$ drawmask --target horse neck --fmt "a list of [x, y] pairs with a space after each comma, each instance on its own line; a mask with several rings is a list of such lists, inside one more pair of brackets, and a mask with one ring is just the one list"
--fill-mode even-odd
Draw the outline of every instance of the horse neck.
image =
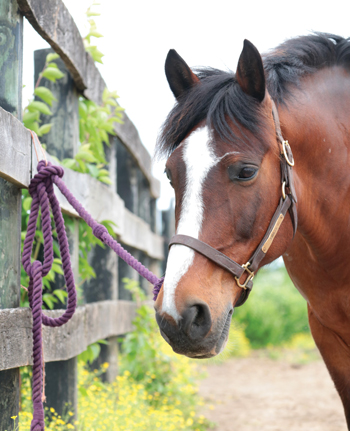
[[286, 105], [282, 105], [279, 110], [283, 134], [291, 145], [296, 162], [295, 169], [295, 183], [298, 200], [297, 204], [299, 223], [298, 234], [306, 241], [311, 251], [317, 255], [318, 260], [323, 260], [330, 264], [337, 258], [337, 250], [342, 243], [347, 247], [350, 242], [350, 235], [340, 227], [348, 226], [350, 210], [350, 200], [349, 196], [350, 188], [349, 161], [350, 139], [350, 74], [340, 67], [334, 67], [321, 70], [310, 76], [303, 78], [300, 86], [289, 98]]

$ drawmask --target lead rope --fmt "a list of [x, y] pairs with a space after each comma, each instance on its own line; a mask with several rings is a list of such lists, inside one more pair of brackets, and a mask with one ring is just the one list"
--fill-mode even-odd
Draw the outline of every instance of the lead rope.
[[[94, 235], [113, 250], [121, 258], [141, 275], [154, 285], [153, 294], [156, 299], [163, 282], [163, 278], [159, 278], [145, 267], [119, 244], [108, 232], [105, 226], [97, 223], [70, 192], [62, 180], [64, 172], [63, 168], [59, 166], [53, 166], [50, 162], [40, 161], [37, 167], [38, 172], [31, 181], [29, 188], [29, 192], [32, 198], [31, 210], [29, 218], [27, 232], [23, 249], [22, 264], [29, 277], [28, 297], [33, 319], [33, 370], [32, 387], [33, 417], [31, 425], [31, 431], [41, 431], [45, 430], [43, 400], [43, 369], [42, 324], [52, 327], [60, 326], [68, 322], [72, 317], [76, 308], [76, 293], [73, 273], [70, 261], [69, 247], [63, 219], [58, 200], [54, 193], [53, 183], [57, 186], [70, 204], [92, 229]], [[42, 313], [42, 278], [47, 275], [51, 268], [54, 258], [51, 221], [50, 214], [50, 205], [55, 224], [68, 296], [67, 303], [67, 309], [59, 318], [51, 318]], [[44, 256], [43, 263], [37, 260], [31, 263], [31, 256], [40, 206], [44, 244]]]

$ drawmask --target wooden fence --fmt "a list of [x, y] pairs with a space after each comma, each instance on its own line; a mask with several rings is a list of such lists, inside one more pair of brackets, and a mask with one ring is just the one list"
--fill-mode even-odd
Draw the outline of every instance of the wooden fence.
[[[59, 67], [65, 72], [66, 77], [54, 84], [42, 80], [41, 85], [48, 85], [58, 100], [53, 107], [53, 126], [49, 135], [45, 135], [48, 153], [61, 159], [75, 156], [78, 144], [78, 97], [82, 95], [99, 104], [105, 84], [90, 55], [85, 52], [82, 39], [72, 18], [61, 0], [0, 0], [0, 97], [0, 431], [13, 429], [12, 416], [18, 415], [19, 403], [19, 367], [32, 364], [31, 310], [19, 307], [20, 290], [21, 228], [21, 189], [28, 187], [37, 162], [33, 154], [30, 133], [21, 123], [23, 16], [27, 18], [34, 28], [61, 57]], [[76, 413], [77, 401], [77, 355], [86, 349], [88, 345], [100, 339], [108, 339], [108, 345], [103, 345], [98, 361], [111, 363], [105, 378], [110, 381], [117, 375], [117, 337], [131, 330], [135, 307], [121, 283], [123, 277], [138, 279], [138, 275], [109, 250], [96, 247], [90, 255], [90, 261], [98, 276], [83, 286], [84, 303], [77, 310], [71, 321], [59, 328], [43, 328], [46, 381], [47, 406], [55, 408], [61, 414], [68, 402]], [[151, 158], [139, 139], [138, 132], [126, 114], [123, 125], [115, 124], [115, 132], [108, 153], [110, 176], [114, 185], [108, 187], [87, 175], [65, 169], [64, 181], [75, 196], [98, 221], [111, 220], [116, 223], [115, 231], [121, 243], [155, 273], [159, 275], [164, 257], [164, 238], [156, 232], [156, 200], [159, 195], [160, 183], [151, 175]], [[74, 274], [78, 271], [78, 231], [76, 222], [75, 232], [69, 236]], [[48, 50], [35, 52], [35, 75], [41, 71]], [[62, 210], [73, 218], [78, 216], [64, 198], [57, 192]], [[46, 313], [51, 316], [59, 315], [61, 311], [53, 310]], [[142, 281], [143, 289], [150, 288]]]

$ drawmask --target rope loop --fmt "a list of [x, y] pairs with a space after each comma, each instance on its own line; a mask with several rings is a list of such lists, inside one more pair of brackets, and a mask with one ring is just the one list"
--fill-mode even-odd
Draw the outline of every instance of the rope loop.
[[[92, 229], [95, 236], [109, 246], [121, 258], [141, 275], [154, 285], [154, 294], [156, 298], [162, 285], [163, 281], [145, 267], [119, 244], [108, 232], [106, 227], [96, 222], [92, 217], [73, 196], [61, 179], [65, 170], [60, 166], [53, 166], [51, 162], [40, 161], [37, 168], [38, 172], [31, 181], [29, 188], [30, 194], [33, 198], [29, 218], [26, 237], [24, 241], [22, 262], [25, 270], [30, 278], [28, 289], [28, 296], [33, 318], [33, 378], [32, 383], [33, 417], [30, 431], [44, 431], [44, 413], [42, 401], [43, 376], [42, 369], [43, 364], [42, 351], [42, 325], [54, 327], [63, 325], [73, 316], [76, 306], [76, 293], [73, 272], [71, 267], [68, 240], [66, 234], [64, 222], [59, 203], [54, 192], [53, 184], [55, 184], [70, 204]], [[60, 317], [54, 318], [42, 314], [42, 278], [47, 275], [52, 266], [54, 256], [53, 252], [52, 223], [50, 213], [50, 206], [56, 230], [68, 296], [67, 303], [67, 308]], [[44, 256], [43, 263], [37, 261], [31, 262], [32, 249], [36, 232], [37, 222], [40, 208], [44, 243]]]
[[43, 160], [38, 163], [37, 168], [38, 172], [32, 179], [29, 188], [29, 192], [32, 198], [41, 183], [45, 184], [46, 187], [53, 182], [53, 176], [57, 176], [60, 178], [62, 178], [64, 174], [64, 169], [60, 166], [55, 166], [50, 162], [47, 163]]

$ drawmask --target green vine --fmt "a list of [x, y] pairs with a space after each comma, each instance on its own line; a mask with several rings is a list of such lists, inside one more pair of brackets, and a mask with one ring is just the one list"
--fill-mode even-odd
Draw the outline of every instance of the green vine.
[[[114, 122], [122, 123], [122, 109], [116, 101], [118, 94], [104, 89], [101, 106], [82, 97], [79, 98], [79, 133], [80, 143], [78, 151], [74, 158], [68, 158], [58, 162], [64, 166], [79, 172], [88, 174], [100, 181], [107, 184], [111, 184], [109, 173], [106, 168], [105, 145], [110, 145], [109, 136], [114, 134]], [[53, 102], [57, 100], [49, 89], [40, 85], [43, 77], [54, 83], [65, 76], [54, 61], [60, 57], [54, 53], [50, 53], [46, 58], [44, 67], [38, 78], [33, 94], [42, 101], [31, 99], [23, 114], [23, 122], [26, 127], [35, 132], [41, 137], [50, 132], [52, 123], [42, 124], [41, 114], [48, 116], [52, 115], [51, 109]], [[82, 302], [82, 285], [96, 275], [88, 260], [88, 255], [92, 248], [98, 245], [104, 248], [104, 244], [93, 235], [91, 230], [84, 221], [79, 219], [78, 223], [79, 237], [79, 280], [77, 280], [78, 302]], [[53, 288], [58, 277], [63, 275], [56, 232], [53, 228], [54, 262], [51, 271], [43, 280], [44, 291], [43, 296], [44, 308], [52, 309], [59, 302], [64, 303], [67, 296], [66, 290]], [[95, 23], [91, 16], [100, 15], [89, 8], [87, 14], [90, 30], [84, 41], [86, 49], [92, 56], [94, 60], [100, 62], [103, 55], [91, 42], [92, 37], [102, 37], [97, 31]], [[32, 199], [27, 190], [23, 190], [22, 197], [22, 248], [26, 233]], [[43, 248], [43, 237], [39, 215], [32, 253], [32, 260], [40, 258]], [[27, 307], [29, 306], [26, 288], [30, 280], [22, 267], [21, 274], [21, 284], [23, 288], [21, 295], [21, 306]], [[76, 222], [72, 217], [64, 216], [66, 228], [73, 233], [76, 227]], [[114, 222], [109, 221], [102, 222], [106, 227], [111, 235], [115, 235], [113, 229]]]
[[103, 37], [103, 35], [97, 31], [97, 27], [95, 21], [90, 17], [96, 16], [100, 16], [100, 13], [92, 10], [93, 6], [99, 5], [99, 2], [94, 1], [91, 6], [87, 9], [86, 14], [90, 28], [88, 33], [83, 40], [84, 40], [85, 51], [89, 52], [95, 62], [103, 63], [101, 58], [105, 55], [98, 50], [97, 46], [91, 43], [91, 37], [98, 38]]

